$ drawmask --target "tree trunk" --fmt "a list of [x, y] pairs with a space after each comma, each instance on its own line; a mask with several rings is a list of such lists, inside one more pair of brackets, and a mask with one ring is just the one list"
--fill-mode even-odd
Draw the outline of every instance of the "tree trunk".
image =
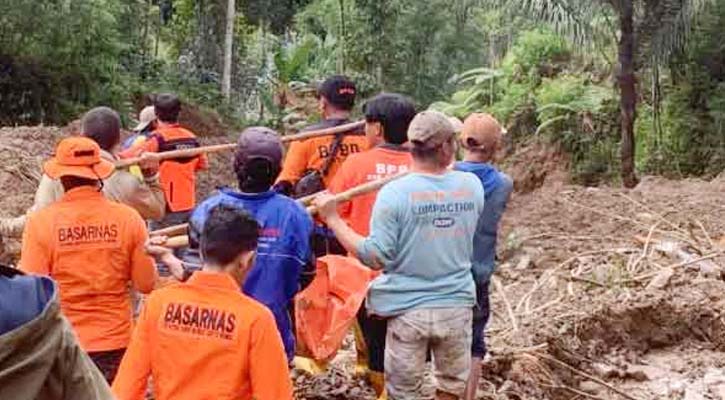
[[232, 71], [233, 49], [234, 29], [235, 15], [235, 0], [227, 0], [226, 28], [225, 33], [224, 61], [222, 79], [222, 93], [227, 102], [230, 98], [231, 92], [231, 79]]
[[345, 5], [344, 0], [338, 0], [339, 5], [340, 17], [340, 44], [339, 48], [338, 69], [337, 73], [344, 74], [345, 70], [346, 36]]
[[619, 15], [621, 35], [618, 46], [618, 55], [620, 65], [618, 79], [620, 90], [621, 136], [621, 175], [624, 186], [628, 188], [636, 187], [638, 180], [635, 173], [635, 153], [634, 124], [636, 116], [636, 104], [637, 98], [634, 59], [634, 51], [633, 0], [622, 0]]

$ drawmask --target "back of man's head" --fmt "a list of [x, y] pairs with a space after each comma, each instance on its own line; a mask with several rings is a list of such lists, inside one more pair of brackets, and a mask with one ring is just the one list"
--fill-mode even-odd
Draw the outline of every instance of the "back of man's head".
[[277, 178], [280, 172], [283, 159], [283, 149], [279, 135], [274, 131], [265, 127], [251, 127], [244, 130], [240, 136], [238, 141], [233, 163], [235, 173], [236, 173], [240, 190], [251, 193], [260, 193], [268, 190]]
[[455, 129], [447, 117], [440, 112], [427, 110], [417, 114], [411, 122], [408, 131], [408, 137], [411, 143], [412, 147], [411, 151], [414, 161], [432, 164], [438, 167], [446, 167], [452, 160], [455, 150]]
[[93, 140], [104, 150], [111, 151], [114, 146], [120, 142], [120, 132], [121, 122], [118, 113], [109, 107], [96, 107], [87, 112], [82, 119], [82, 135]]
[[408, 127], [416, 114], [415, 106], [409, 99], [402, 95], [393, 93], [381, 93], [365, 103], [363, 110], [367, 122], [376, 122], [380, 123], [383, 129], [383, 137], [385, 142], [393, 144], [402, 144], [408, 141], [407, 134]]
[[232, 263], [241, 255], [256, 249], [259, 235], [259, 224], [247, 212], [240, 208], [222, 204], [211, 209], [211, 210], [202, 230], [201, 243], [201, 251], [205, 263], [217, 266], [226, 266]]
[[180, 99], [176, 95], [169, 93], [160, 93], [155, 96], [154, 101], [154, 111], [156, 116], [159, 121], [167, 123], [174, 123], [178, 122], [179, 114], [181, 110], [181, 104]]
[[357, 90], [355, 84], [348, 77], [341, 75], [333, 75], [325, 80], [318, 88], [318, 96], [325, 98], [330, 105], [335, 108], [342, 111], [350, 111], [354, 108]]

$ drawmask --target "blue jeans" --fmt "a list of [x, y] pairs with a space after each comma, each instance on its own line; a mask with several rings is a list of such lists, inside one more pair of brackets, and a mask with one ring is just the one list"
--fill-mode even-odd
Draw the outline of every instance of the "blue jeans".
[[472, 339], [471, 353], [472, 357], [483, 358], [487, 352], [485, 341], [485, 328], [490, 316], [489, 289], [489, 282], [483, 283], [476, 283], [476, 287], [477, 303], [473, 310]]

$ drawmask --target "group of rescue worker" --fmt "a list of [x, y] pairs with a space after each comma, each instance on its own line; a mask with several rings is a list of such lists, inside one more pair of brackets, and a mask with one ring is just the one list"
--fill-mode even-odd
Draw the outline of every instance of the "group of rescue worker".
[[[47, 162], [31, 209], [23, 219], [22, 254], [17, 268], [0, 268], [0, 398], [25, 399], [185, 399], [238, 399], [281, 400], [294, 398], [288, 369], [296, 362], [295, 324], [291, 308], [294, 297], [315, 279], [316, 259], [332, 253], [352, 257], [380, 274], [371, 282], [355, 323], [359, 362], [355, 372], [367, 378], [379, 399], [418, 399], [428, 361], [433, 364], [437, 399], [474, 399], [486, 350], [484, 332], [489, 314], [489, 282], [494, 269], [497, 229], [514, 184], [493, 165], [505, 129], [489, 114], [472, 114], [461, 122], [434, 111], [417, 112], [412, 101], [401, 94], [381, 93], [363, 103], [364, 129], [295, 141], [285, 151], [279, 133], [264, 127], [249, 127], [239, 135], [231, 166], [237, 179], [236, 188], [224, 187], [197, 205], [195, 174], [207, 168], [206, 155], [161, 160], [163, 152], [201, 147], [194, 133], [178, 124], [181, 102], [175, 94], [155, 94], [152, 105], [142, 110], [133, 136], [122, 142], [120, 116], [108, 107], [93, 108], [83, 116], [80, 135], [63, 139]], [[347, 76], [331, 76], [317, 88], [321, 122], [304, 129], [309, 132], [350, 123], [358, 90]], [[189, 246], [181, 251], [167, 247], [165, 236], [149, 237], [149, 231], [188, 222]], [[335, 195], [363, 184], [406, 173], [378, 190], [340, 203]], [[321, 192], [313, 201], [318, 216], [312, 217], [296, 199]], [[138, 165], [119, 169], [115, 161], [139, 156]]]

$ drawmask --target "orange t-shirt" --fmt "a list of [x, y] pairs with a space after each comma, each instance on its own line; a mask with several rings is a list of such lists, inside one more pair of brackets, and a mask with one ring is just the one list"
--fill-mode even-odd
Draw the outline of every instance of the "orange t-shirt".
[[144, 246], [147, 236], [145, 224], [137, 212], [129, 206], [107, 200], [97, 188], [79, 187], [68, 192], [57, 202], [29, 215], [23, 236], [20, 267], [23, 271], [50, 276], [58, 282], [61, 309], [72, 325], [84, 350], [91, 352], [120, 349], [127, 347], [132, 331], [132, 314], [129, 281], [133, 282], [139, 291], [146, 293], [152, 291], [156, 278], [156, 271], [153, 260], [145, 252]]
[[[195, 190], [196, 180], [195, 173], [199, 170], [207, 168], [208, 162], [205, 155], [180, 159], [165, 160], [161, 162], [159, 169], [159, 179], [164, 191], [168, 209], [173, 212], [192, 210], [196, 203], [196, 194]], [[121, 159], [136, 156], [142, 152], [162, 152], [200, 147], [198, 141], [193, 133], [177, 124], [174, 124], [156, 129], [150, 137], [139, 145], [128, 149], [120, 154]]]
[[148, 377], [152, 376], [155, 400], [182, 400], [215, 399], [238, 400], [292, 400], [292, 389], [284, 347], [271, 312], [261, 304], [242, 293], [239, 285], [227, 274], [201, 270], [195, 273], [187, 282], [156, 290], [148, 297], [131, 341], [113, 384], [113, 391], [119, 400], [144, 400]]
[[[406, 171], [410, 168], [412, 157], [409, 151], [403, 147], [391, 145], [383, 145], [364, 152], [350, 156], [343, 164], [330, 184], [329, 191], [334, 194], [342, 192], [367, 182], [380, 179]], [[377, 191], [356, 197], [350, 201], [339, 205], [339, 211], [340, 215], [354, 231], [363, 236], [368, 236], [370, 229], [370, 221], [373, 207], [377, 195]]]
[[[285, 181], [295, 184], [301, 179], [307, 170], [320, 170], [329, 156], [335, 139], [335, 135], [330, 135], [293, 142], [288, 149], [280, 176], [276, 182]], [[369, 148], [369, 142], [361, 131], [360, 133], [346, 135], [341, 142], [334, 160], [323, 179], [324, 184], [328, 186], [342, 164], [350, 155], [364, 151]], [[330, 121], [324, 121], [323, 123], [309, 127], [302, 132], [336, 126], [337, 124]]]

